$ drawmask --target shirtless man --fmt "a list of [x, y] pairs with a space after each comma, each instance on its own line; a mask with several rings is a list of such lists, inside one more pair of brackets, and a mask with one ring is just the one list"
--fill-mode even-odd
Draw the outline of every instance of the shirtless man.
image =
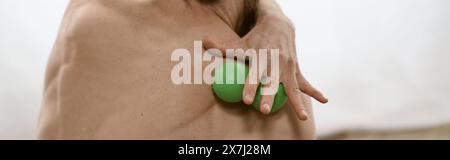
[[[174, 85], [170, 78], [171, 70], [176, 63], [169, 61], [173, 50], [183, 48], [193, 51], [193, 41], [204, 38], [204, 42], [207, 48], [235, 47], [244, 43], [250, 47], [256, 48], [268, 43], [291, 43], [279, 47], [292, 48], [294, 38], [292, 27], [286, 27], [289, 23], [281, 18], [279, 9], [273, 0], [227, 0], [223, 1], [215, 0], [72, 0], [68, 7], [47, 67], [43, 105], [39, 121], [39, 139], [46, 139], [315, 139], [314, 124], [310, 100], [305, 94], [297, 93], [298, 98], [289, 97], [292, 107], [288, 106], [276, 114], [264, 115], [250, 109], [243, 104], [226, 104], [215, 98], [210, 85]], [[296, 63], [290, 63], [297, 71], [290, 81], [298, 82], [297, 91], [302, 91], [325, 103], [326, 99], [303, 79]], [[244, 102], [250, 105], [253, 100], [246, 95], [254, 95], [254, 86], [246, 85]], [[290, 33], [286, 36], [275, 36], [274, 40], [261, 40], [261, 34], [277, 34], [277, 31]], [[269, 20], [275, 23], [281, 22], [281, 30], [269, 25]], [[232, 42], [225, 45], [219, 45], [215, 42]], [[295, 93], [294, 89], [287, 89], [291, 96]]]

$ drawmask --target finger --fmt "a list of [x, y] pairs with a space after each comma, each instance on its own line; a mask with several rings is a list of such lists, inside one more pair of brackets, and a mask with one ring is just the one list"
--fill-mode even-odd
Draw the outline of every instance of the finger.
[[286, 94], [297, 116], [300, 120], [305, 121], [308, 119], [308, 115], [306, 111], [305, 112], [305, 108], [302, 97], [301, 96], [301, 92], [299, 89], [293, 88], [291, 87], [293, 86], [295, 82], [294, 81], [290, 81], [282, 84], [286, 86], [286, 88], [289, 87], [289, 89], [285, 89]]
[[296, 77], [298, 85], [301, 91], [312, 97], [318, 101], [322, 103], [327, 103], [328, 101], [328, 99], [318, 90], [314, 87], [305, 79], [300, 70], [298, 63], [297, 62], [296, 69], [297, 67]]
[[258, 75], [258, 69], [257, 65], [251, 65], [249, 69], [249, 74], [247, 78], [246, 79], [243, 92], [243, 99], [245, 104], [250, 105], [253, 103], [259, 84], [260, 77]]
[[278, 90], [278, 85], [276, 85], [271, 81], [266, 81], [265, 83], [263, 79], [262, 85], [263, 89], [261, 90], [262, 94], [261, 99], [261, 103], [260, 109], [261, 113], [265, 114], [267, 115], [271, 113], [272, 108], [274, 101], [275, 96], [276, 92], [275, 93], [275, 94], [264, 94], [264, 89], [269, 89], [269, 91], [271, 87], [275, 87], [276, 90]]
[[[263, 77], [261, 82], [263, 87], [261, 95], [261, 100], [260, 105], [261, 103], [260, 109], [263, 114], [269, 114], [271, 113], [275, 97], [277, 93], [279, 86], [280, 82], [279, 77], [280, 79], [279, 68], [278, 60], [277, 58], [273, 59], [272, 50], [268, 49], [269, 53], [270, 51], [271, 58], [267, 57], [266, 61], [263, 55], [262, 59], [263, 63], [265, 62], [267, 63], [262, 66], [265, 67], [265, 72], [262, 72], [262, 77]], [[275, 61], [277, 61], [277, 63], [271, 63]], [[274, 55], [277, 56], [279, 55]]]
[[244, 103], [248, 105], [253, 104], [255, 96], [257, 93], [258, 88], [260, 83], [260, 80], [267, 68], [267, 62], [264, 60], [260, 60], [258, 54], [255, 52], [250, 52], [250, 57], [249, 66], [250, 64], [249, 74], [246, 80], [244, 87], [243, 95]]
[[286, 74], [286, 77], [283, 78], [283, 84], [285, 87], [285, 91], [292, 106], [297, 116], [300, 120], [305, 121], [308, 119], [308, 115], [306, 111], [305, 112], [305, 108], [301, 94], [302, 94], [298, 87], [295, 74], [295, 64], [291, 62], [289, 64], [289, 70]]

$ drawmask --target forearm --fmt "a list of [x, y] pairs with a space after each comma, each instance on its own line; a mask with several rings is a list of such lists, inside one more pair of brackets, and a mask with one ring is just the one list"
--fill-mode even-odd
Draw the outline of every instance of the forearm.
[[275, 15], [284, 15], [281, 9], [275, 0], [258, 0], [257, 5], [258, 9], [258, 13], [257, 11], [258, 16]]
[[260, 25], [266, 22], [274, 23], [278, 23], [280, 25], [286, 25], [289, 29], [295, 30], [294, 26], [290, 19], [286, 16], [276, 1], [277, 0], [244, 0], [244, 9], [241, 22], [236, 31], [240, 36], [244, 36], [253, 29], [256, 25]]
[[294, 28], [294, 25], [293, 24], [287, 16], [286, 16], [281, 8], [276, 1], [277, 0], [258, 0], [257, 5], [257, 13], [256, 13], [258, 18], [256, 23], [260, 23], [260, 22], [268, 19], [273, 20], [279, 20], [283, 21], [287, 23], [293, 28]]

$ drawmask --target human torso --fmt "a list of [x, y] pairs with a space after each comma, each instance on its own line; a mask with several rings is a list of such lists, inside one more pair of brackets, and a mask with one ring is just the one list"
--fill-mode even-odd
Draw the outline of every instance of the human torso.
[[171, 79], [171, 72], [176, 62], [171, 61], [171, 54], [175, 49], [184, 48], [193, 53], [194, 41], [199, 40], [206, 35], [223, 42], [238, 40], [238, 35], [218, 17], [207, 9], [191, 8], [186, 4], [169, 2], [174, 0], [167, 1], [104, 1], [82, 2], [70, 6], [62, 25], [60, 33], [48, 65], [44, 102], [40, 122], [40, 137], [46, 139], [289, 139], [312, 138], [311, 123], [299, 123], [289, 106], [275, 115], [265, 116], [241, 104], [226, 104], [216, 98], [207, 84], [193, 85], [175, 85]]

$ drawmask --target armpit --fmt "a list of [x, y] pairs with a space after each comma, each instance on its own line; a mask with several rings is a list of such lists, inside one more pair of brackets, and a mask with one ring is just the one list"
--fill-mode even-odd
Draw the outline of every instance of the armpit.
[[242, 37], [246, 35], [255, 25], [258, 17], [257, 18], [257, 13], [258, 7], [257, 9], [257, 4], [259, 0], [244, 0], [244, 4], [243, 19], [241, 22], [241, 24], [238, 28], [237, 31], [238, 35]]
[[222, 0], [198, 0], [200, 3], [205, 4], [215, 4], [220, 2]]

